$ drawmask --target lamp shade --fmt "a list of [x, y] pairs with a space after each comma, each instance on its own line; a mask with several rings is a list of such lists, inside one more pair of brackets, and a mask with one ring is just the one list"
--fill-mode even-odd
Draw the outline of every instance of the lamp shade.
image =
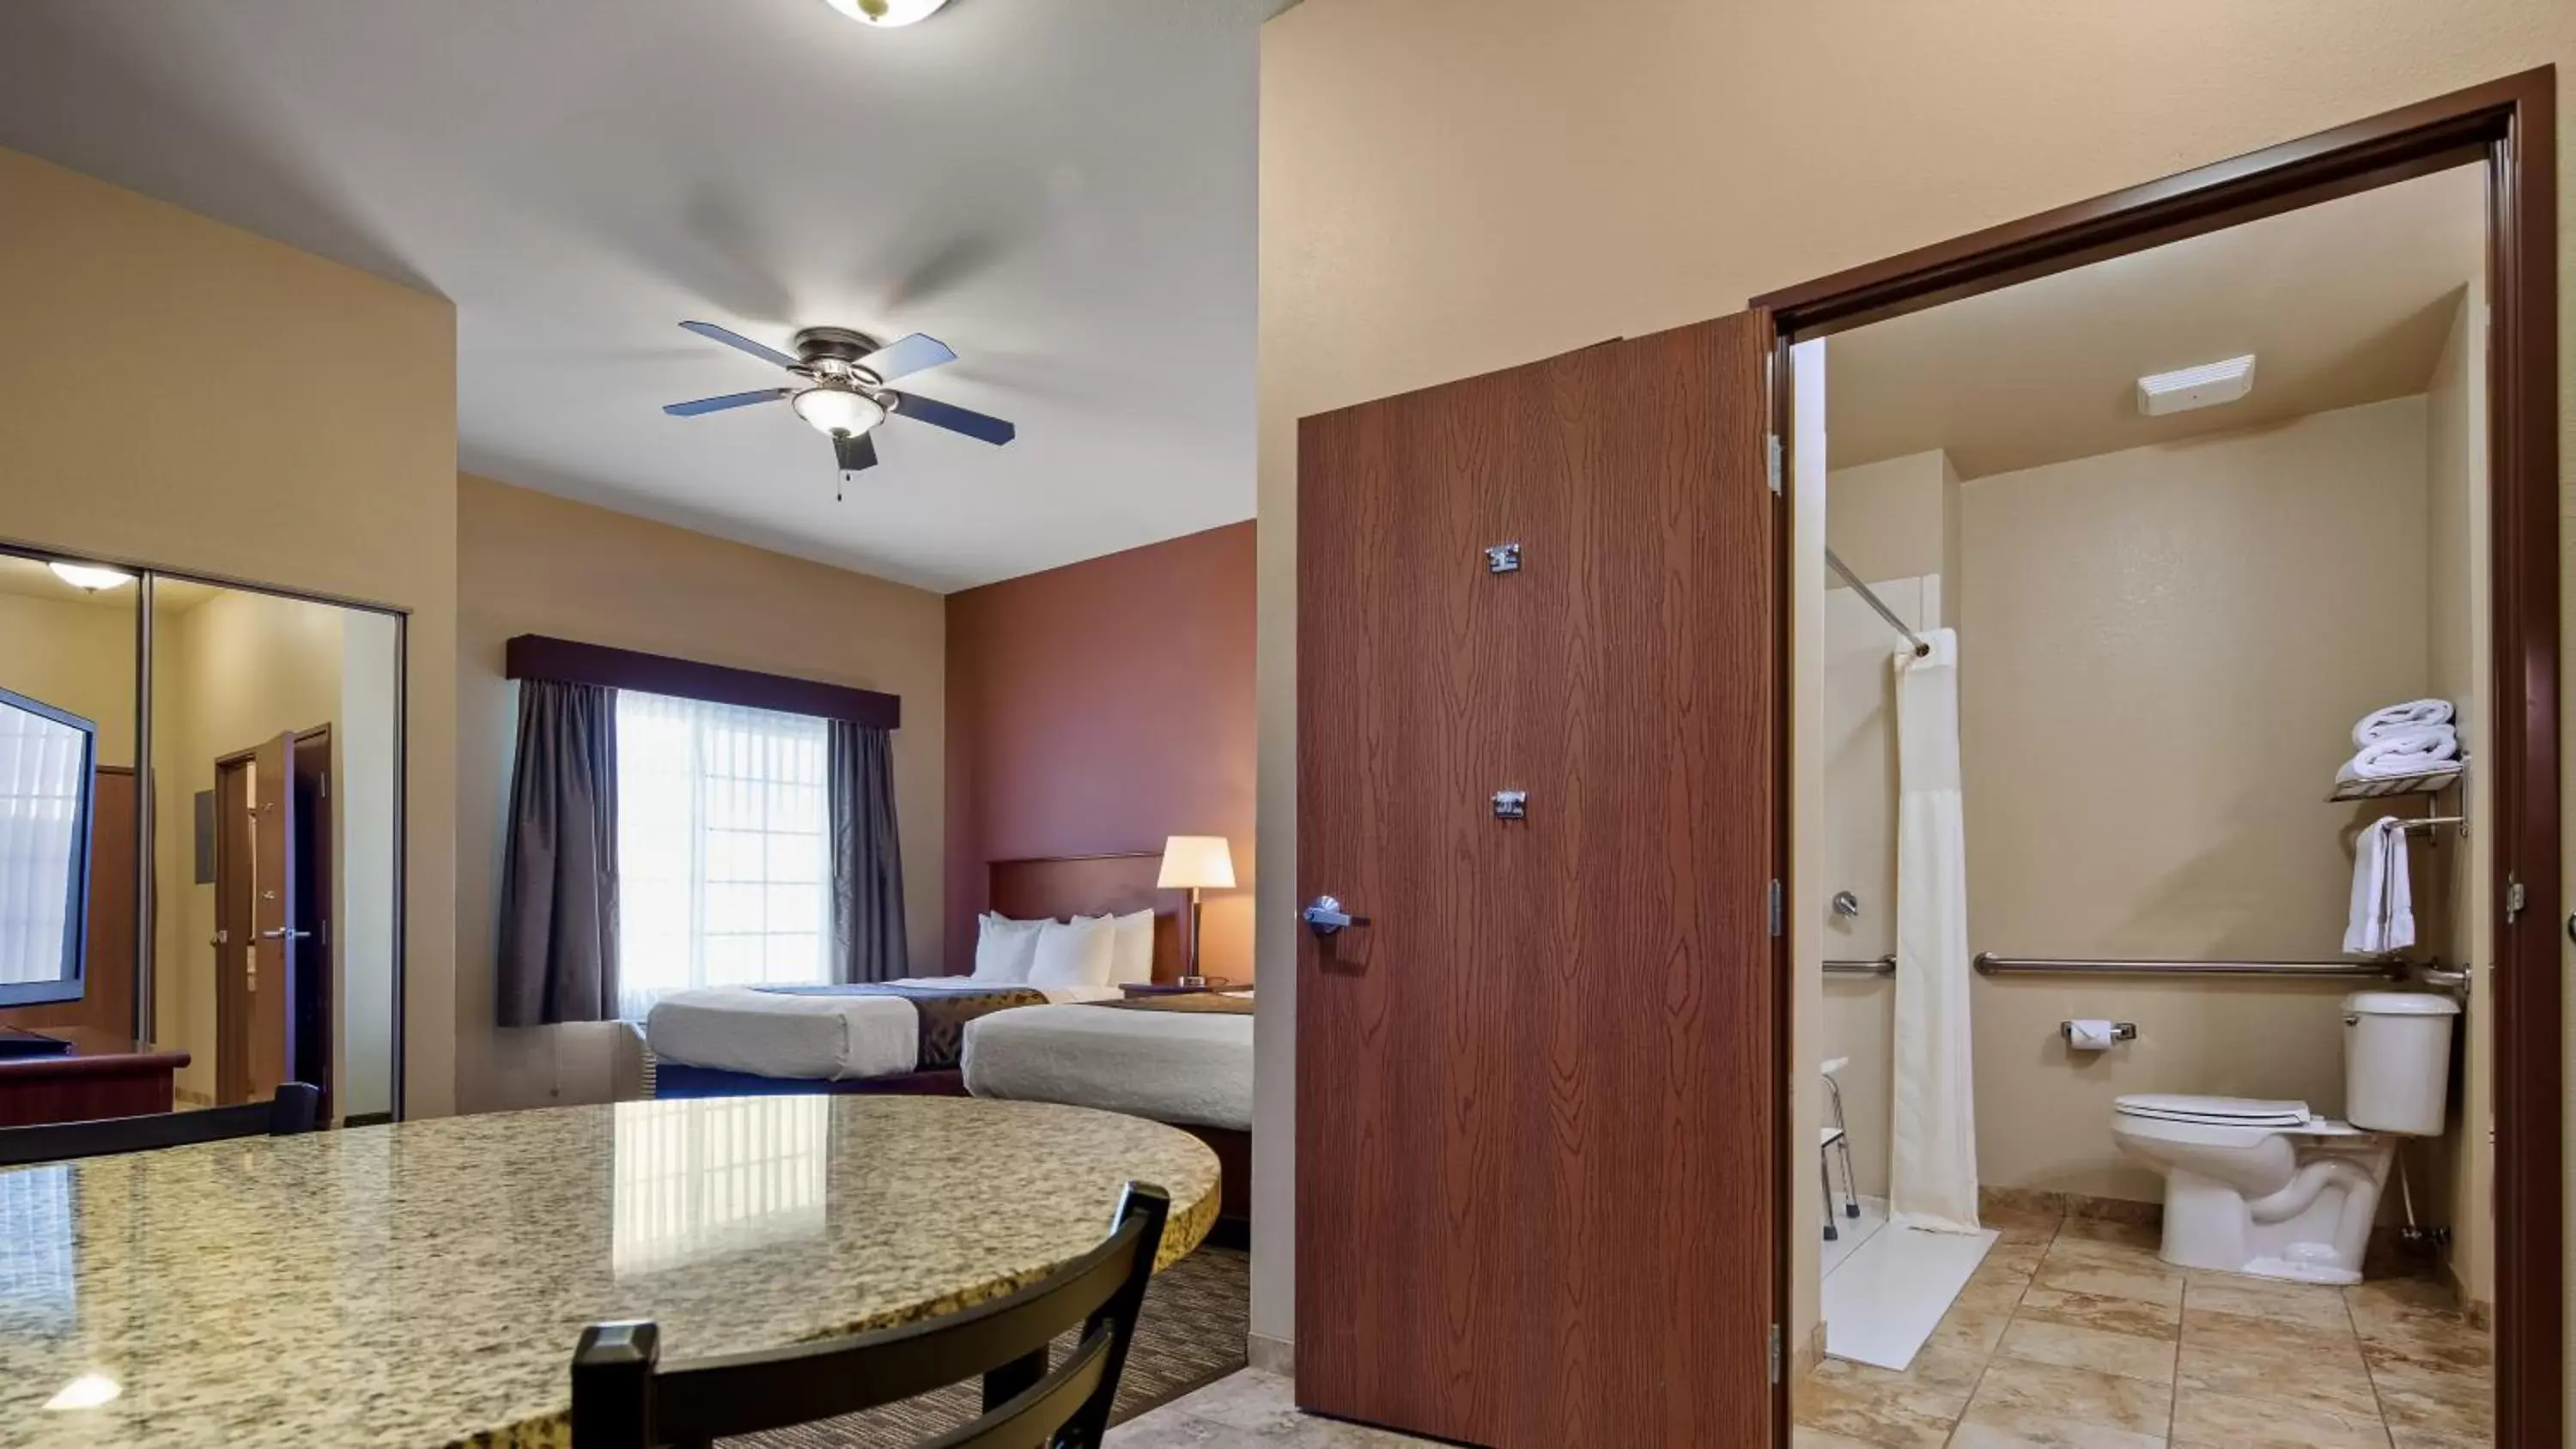
[[1158, 887], [1165, 889], [1210, 888], [1231, 888], [1236, 884], [1227, 838], [1208, 836], [1173, 836], [1168, 838], [1162, 858]]

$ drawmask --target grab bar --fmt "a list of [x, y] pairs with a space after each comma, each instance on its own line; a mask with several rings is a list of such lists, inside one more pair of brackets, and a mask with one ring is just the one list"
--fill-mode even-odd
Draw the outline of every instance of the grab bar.
[[1895, 974], [1897, 965], [1895, 957], [1891, 955], [1870, 960], [1828, 959], [1822, 962], [1824, 972], [1831, 974], [1843, 974], [1889, 976]]
[[2010, 958], [1982, 952], [1973, 963], [1982, 975], [2033, 974], [2218, 975], [2290, 978], [2405, 980], [2407, 965], [2399, 961], [2367, 963], [2335, 961], [2201, 961], [2039, 958]]

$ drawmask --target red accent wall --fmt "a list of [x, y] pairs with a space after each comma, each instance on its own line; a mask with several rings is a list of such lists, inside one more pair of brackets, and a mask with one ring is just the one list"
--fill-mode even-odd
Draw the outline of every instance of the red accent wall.
[[1255, 524], [1244, 522], [948, 596], [947, 622], [946, 962], [951, 973], [969, 971], [991, 859], [1157, 850], [1172, 834], [1222, 834], [1229, 837], [1238, 888], [1206, 895], [1203, 968], [1209, 975], [1251, 979], [1255, 788]]

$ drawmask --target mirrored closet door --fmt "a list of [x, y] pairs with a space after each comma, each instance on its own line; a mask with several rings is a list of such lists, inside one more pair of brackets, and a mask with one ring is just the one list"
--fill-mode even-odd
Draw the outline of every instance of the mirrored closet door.
[[[26, 840], [0, 839], [0, 1003], [0, 1025], [86, 1042], [118, 1038], [186, 1058], [172, 1071], [172, 1104], [181, 1109], [265, 1100], [285, 1081], [316, 1085], [331, 1122], [383, 1121], [399, 1112], [402, 616], [395, 612], [77, 560], [0, 552], [0, 698], [89, 742], [87, 808], [63, 807], [42, 851]], [[47, 813], [26, 769], [0, 770], [0, 819], [32, 820]], [[46, 945], [66, 940], [23, 901], [76, 905], [83, 927], [77, 948]], [[45, 852], [72, 848], [87, 855], [66, 891]], [[43, 970], [52, 949], [77, 952], [81, 969]], [[8, 765], [12, 739], [0, 710], [0, 765]]]

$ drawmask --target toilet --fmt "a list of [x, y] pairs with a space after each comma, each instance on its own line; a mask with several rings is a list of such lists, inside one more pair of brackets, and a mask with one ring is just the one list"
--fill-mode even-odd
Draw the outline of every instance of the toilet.
[[2124, 1095], [2116, 1100], [2112, 1134], [2119, 1150], [2157, 1170], [2166, 1180], [2161, 1258], [2180, 1266], [2324, 1284], [2359, 1283], [2367, 1242], [2400, 1136], [2438, 1136], [2443, 1132], [2456, 1001], [2440, 994], [2385, 991], [2354, 993], [2343, 1000], [2347, 1121], [2316, 1118], [2304, 1102], [2179, 1095]]

